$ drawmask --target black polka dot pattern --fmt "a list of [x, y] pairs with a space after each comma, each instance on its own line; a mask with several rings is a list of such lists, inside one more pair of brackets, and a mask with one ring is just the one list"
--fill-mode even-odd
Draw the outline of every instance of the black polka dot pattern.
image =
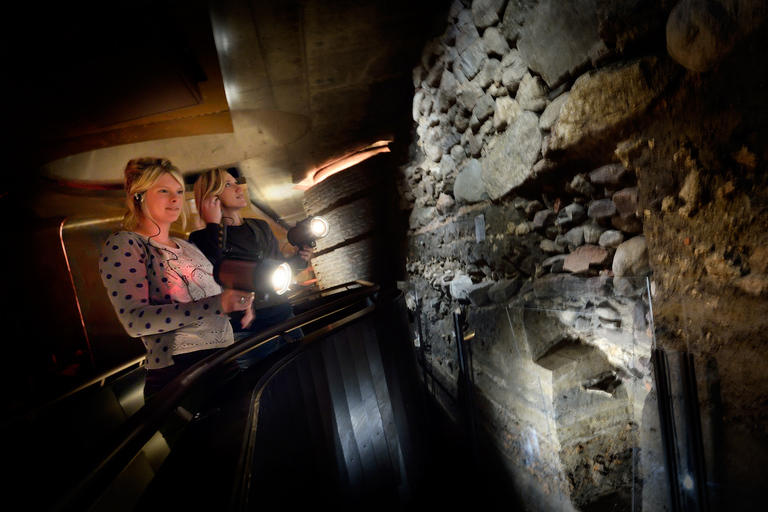
[[[110, 236], [103, 248], [99, 264], [100, 274], [110, 300], [120, 321], [128, 334], [133, 337], [142, 337], [148, 354], [147, 364], [150, 369], [166, 367], [173, 364], [172, 355], [226, 346], [234, 341], [228, 318], [221, 313], [220, 288], [212, 279], [212, 266], [197, 248], [182, 240], [174, 239], [180, 249], [173, 251], [160, 248], [133, 232], [121, 231]], [[163, 264], [170, 256], [187, 262], [187, 266], [203, 269], [194, 275], [196, 284], [205, 279], [194, 291], [200, 298], [192, 300], [193, 294], [182, 276], [174, 275], [173, 264]]]

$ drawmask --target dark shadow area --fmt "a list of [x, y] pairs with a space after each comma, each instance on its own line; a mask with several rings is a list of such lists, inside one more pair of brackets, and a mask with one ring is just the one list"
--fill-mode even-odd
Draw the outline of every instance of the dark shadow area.
[[406, 511], [446, 509], [471, 506], [473, 510], [486, 510], [501, 509], [511, 511], [524, 510], [520, 501], [513, 493], [511, 483], [505, 479], [503, 464], [495, 454], [495, 449], [483, 440], [482, 433], [479, 439], [479, 449], [482, 454], [479, 464], [466, 442], [462, 442], [462, 435], [457, 425], [451, 421], [434, 401], [429, 398], [428, 405], [433, 443], [426, 477], [417, 488], [412, 497], [401, 509]]
[[398, 319], [404, 314], [400, 307], [387, 307], [388, 297], [373, 299], [385, 303], [373, 316], [365, 316], [315, 343], [287, 345], [237, 376], [202, 411], [199, 418], [191, 422], [135, 508], [144, 511], [193, 508], [215, 510], [228, 503], [237, 510], [270, 509], [277, 505], [293, 510], [332, 508], [336, 510], [412, 510], [461, 504], [494, 505], [503, 493], [494, 480], [479, 476], [477, 463], [458, 428], [421, 394], [413, 366], [406, 361], [414, 355]]
[[[626, 487], [626, 489], [612, 493], [597, 500], [583, 507], [582, 512], [632, 512], [632, 494], [630, 489]], [[635, 507], [636, 511], [641, 508]]]
[[[242, 372], [204, 406], [196, 419], [191, 421], [137, 504], [135, 511], [201, 510], [226, 510], [234, 483], [238, 478], [236, 471], [242, 452], [242, 440], [247, 424], [250, 405], [249, 397], [259, 379], [276, 363], [296, 348], [288, 345], [266, 357]], [[177, 489], [182, 492], [169, 492], [169, 489]]]

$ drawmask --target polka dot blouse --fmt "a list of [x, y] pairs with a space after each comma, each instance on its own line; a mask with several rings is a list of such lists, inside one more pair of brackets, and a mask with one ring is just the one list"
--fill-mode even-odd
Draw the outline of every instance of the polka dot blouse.
[[100, 274], [110, 300], [122, 325], [131, 337], [141, 337], [147, 351], [147, 365], [150, 370], [173, 365], [172, 355], [224, 347], [233, 344], [233, 333], [227, 315], [223, 313], [220, 296], [221, 288], [212, 277], [213, 267], [204, 255], [193, 245], [181, 239], [172, 238], [179, 248], [167, 247], [134, 232], [122, 231], [110, 236], [103, 248], [99, 262]]

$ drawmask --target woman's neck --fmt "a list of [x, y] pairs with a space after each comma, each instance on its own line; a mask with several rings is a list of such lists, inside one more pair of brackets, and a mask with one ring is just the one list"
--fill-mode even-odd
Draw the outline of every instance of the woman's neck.
[[238, 226], [243, 224], [243, 218], [239, 212], [239, 208], [222, 208], [222, 222], [229, 226]]
[[154, 241], [166, 246], [177, 247], [176, 243], [171, 241], [170, 236], [170, 225], [160, 224], [155, 223], [146, 219], [141, 219], [135, 231], [136, 232]]

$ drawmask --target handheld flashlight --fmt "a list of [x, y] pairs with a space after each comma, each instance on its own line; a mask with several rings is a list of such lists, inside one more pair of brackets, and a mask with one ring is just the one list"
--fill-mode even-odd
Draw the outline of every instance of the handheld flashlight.
[[325, 237], [329, 231], [329, 225], [326, 219], [320, 216], [312, 216], [296, 223], [296, 225], [287, 232], [287, 239], [291, 244], [300, 248], [306, 245], [314, 248], [316, 245], [316, 240]]
[[281, 295], [288, 291], [292, 280], [292, 271], [288, 263], [268, 259], [257, 261], [238, 259], [225, 259], [214, 268], [214, 277], [218, 283], [227, 288], [249, 291], [268, 297], [273, 293]]

